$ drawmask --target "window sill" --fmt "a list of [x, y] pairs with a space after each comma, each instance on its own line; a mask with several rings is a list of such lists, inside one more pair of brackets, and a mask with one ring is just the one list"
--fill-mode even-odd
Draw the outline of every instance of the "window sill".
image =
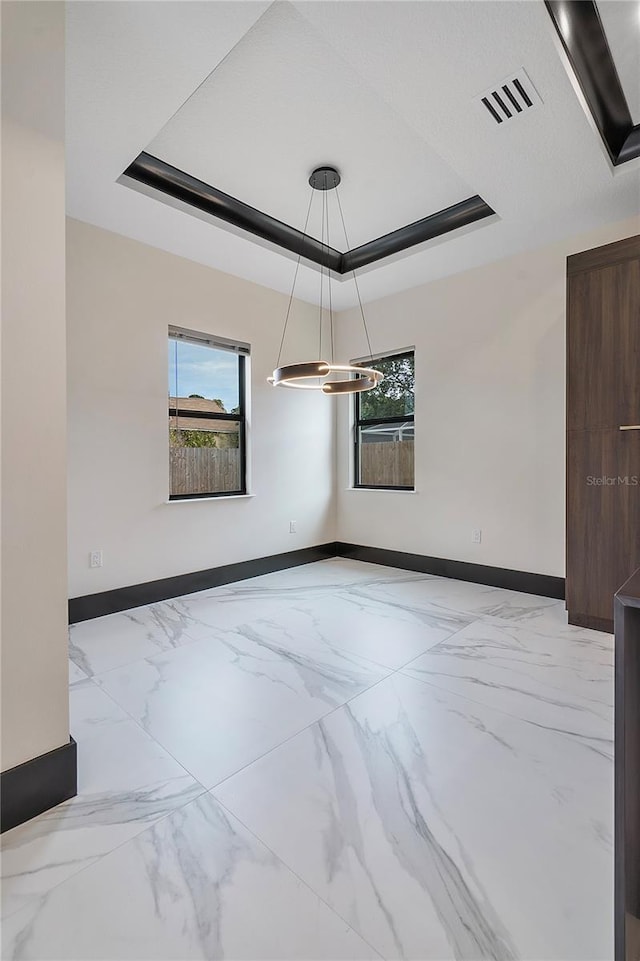
[[406, 489], [382, 487], [357, 487], [351, 486], [344, 489], [347, 491], [360, 492], [377, 493], [381, 492], [405, 495], [414, 495], [420, 493], [415, 489], [408, 490]]
[[247, 493], [243, 494], [238, 494], [220, 495], [172, 499], [167, 499], [164, 503], [169, 505], [182, 504], [187, 504], [207, 502], [224, 502], [233, 499], [246, 499], [255, 497], [256, 495], [252, 493]]

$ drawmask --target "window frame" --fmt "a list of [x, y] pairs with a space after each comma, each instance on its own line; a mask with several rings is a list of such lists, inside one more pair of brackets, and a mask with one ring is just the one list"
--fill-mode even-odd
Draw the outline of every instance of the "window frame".
[[[361, 445], [358, 439], [361, 427], [396, 424], [400, 421], [414, 424], [414, 439], [415, 437], [415, 411], [402, 417], [395, 416], [391, 417], [370, 418], [366, 419], [361, 417], [361, 392], [355, 392], [354, 397], [353, 448], [353, 489], [402, 491], [415, 492], [415, 460], [414, 464], [414, 481], [411, 486], [399, 485], [382, 485], [364, 484], [360, 482], [360, 466], [359, 449]], [[408, 357], [414, 357], [414, 373], [415, 371], [415, 348], [408, 348], [399, 351], [378, 356], [371, 360], [352, 362], [357, 366], [371, 366], [375, 367], [375, 363], [388, 360], [398, 360]]]
[[247, 432], [246, 399], [246, 362], [249, 355], [249, 345], [228, 341], [206, 334], [174, 327], [169, 327], [168, 341], [181, 340], [220, 350], [226, 350], [238, 356], [238, 414], [229, 413], [211, 414], [205, 411], [194, 411], [168, 406], [168, 418], [185, 416], [191, 419], [200, 419], [210, 421], [231, 421], [238, 424], [238, 445], [240, 453], [240, 487], [231, 491], [202, 492], [183, 494], [171, 494], [171, 479], [169, 475], [169, 502], [187, 500], [247, 496], [247, 459], [246, 442]]

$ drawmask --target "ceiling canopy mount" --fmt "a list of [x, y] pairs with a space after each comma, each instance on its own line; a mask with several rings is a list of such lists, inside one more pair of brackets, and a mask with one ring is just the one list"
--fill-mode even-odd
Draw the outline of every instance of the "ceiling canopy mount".
[[309, 183], [312, 188], [318, 190], [329, 190], [334, 189], [341, 183], [341, 175], [335, 167], [327, 165], [318, 167], [313, 170], [309, 178]]

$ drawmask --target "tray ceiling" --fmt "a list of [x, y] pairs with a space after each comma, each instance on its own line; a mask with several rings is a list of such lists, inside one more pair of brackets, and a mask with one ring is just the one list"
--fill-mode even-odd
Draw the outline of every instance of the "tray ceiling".
[[640, 123], [640, 2], [636, 0], [599, 0], [597, 6], [618, 73], [634, 123]]
[[[290, 225], [302, 230], [310, 196], [309, 173], [323, 162], [337, 166], [342, 176], [340, 194], [350, 240], [346, 244], [334, 196], [330, 196], [331, 240], [339, 250], [359, 246], [415, 220], [457, 203], [477, 193], [389, 106], [383, 101], [290, 3], [273, 4], [147, 146], [146, 151], [197, 178]], [[310, 234], [321, 240], [320, 197], [316, 197], [315, 213], [310, 224]]]
[[[119, 176], [144, 149], [293, 226], [301, 227], [310, 193], [305, 179], [316, 164], [335, 163], [343, 175], [341, 193], [351, 247], [478, 193], [499, 216], [420, 245], [362, 270], [361, 291], [367, 301], [639, 212], [638, 165], [613, 172], [578, 98], [559, 52], [555, 32], [542, 0], [415, 2], [253, 2], [96, 1], [67, 3], [67, 128], [68, 214], [282, 291], [289, 291], [293, 275], [292, 256], [118, 183]], [[498, 127], [479, 103], [477, 95], [524, 68], [542, 102], [525, 115]], [[314, 302], [318, 289], [316, 268], [302, 262], [297, 293]], [[343, 283], [335, 294], [338, 310], [356, 302], [352, 284]]]

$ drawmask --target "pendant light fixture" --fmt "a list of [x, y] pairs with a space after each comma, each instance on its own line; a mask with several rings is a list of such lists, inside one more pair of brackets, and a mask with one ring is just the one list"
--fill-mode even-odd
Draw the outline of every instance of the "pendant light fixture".
[[[273, 386], [309, 390], [320, 390], [327, 394], [353, 393], [366, 391], [376, 387], [383, 379], [383, 374], [372, 368], [334, 362], [333, 313], [331, 291], [331, 272], [327, 266], [330, 333], [330, 345], [331, 361], [315, 360], [280, 366], [280, 362], [290, 315], [301, 258], [299, 253], [281, 339], [276, 368], [268, 381]], [[327, 236], [326, 244], [329, 248], [329, 225], [328, 192], [334, 190], [348, 249], [349, 245], [338, 189], [341, 178], [337, 169], [331, 166], [322, 166], [315, 169], [308, 179], [312, 189], [303, 233], [306, 237], [315, 191], [320, 192], [322, 197], [321, 244], [325, 246], [325, 227]], [[319, 356], [322, 356], [323, 290], [324, 269], [321, 264], [320, 273], [319, 335]], [[353, 274], [368, 350], [368, 357], [372, 358], [371, 346], [356, 276], [354, 269]]]

